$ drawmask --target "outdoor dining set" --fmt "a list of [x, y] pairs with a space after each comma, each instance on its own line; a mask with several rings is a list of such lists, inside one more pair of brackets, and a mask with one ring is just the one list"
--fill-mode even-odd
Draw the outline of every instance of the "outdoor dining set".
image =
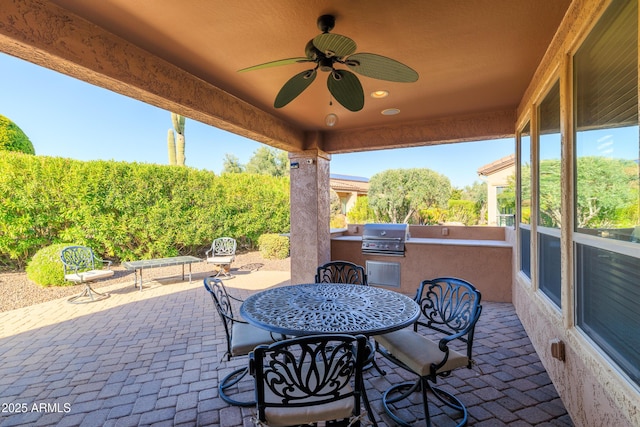
[[[452, 277], [442, 277], [421, 281], [414, 298], [389, 289], [369, 285], [364, 267], [347, 261], [333, 261], [318, 267], [314, 283], [270, 287], [243, 300], [230, 294], [221, 278], [231, 278], [229, 267], [235, 256], [235, 240], [228, 238], [214, 239], [206, 260], [219, 266], [218, 274], [204, 278], [204, 287], [211, 296], [226, 333], [226, 360], [244, 356], [248, 361], [221, 379], [218, 384], [218, 396], [229, 405], [255, 408], [258, 414], [252, 419], [257, 426], [297, 426], [324, 422], [331, 426], [378, 425], [367, 394], [364, 378], [374, 368], [380, 376], [387, 375], [376, 363], [376, 354], [386, 358], [390, 363], [414, 376], [413, 381], [395, 383], [382, 393], [382, 405], [388, 417], [400, 426], [412, 426], [398, 412], [396, 405], [418, 392], [422, 403], [426, 425], [431, 426], [428, 394], [458, 413], [458, 427], [467, 424], [468, 412], [463, 402], [453, 394], [435, 385], [438, 379], [449, 376], [453, 370], [463, 367], [471, 368], [474, 331], [482, 310], [480, 293], [470, 282]], [[84, 283], [83, 293], [68, 299], [73, 303], [98, 301], [109, 296], [92, 289], [89, 282], [114, 275], [111, 270], [98, 267], [100, 260], [85, 246], [70, 246], [62, 250], [61, 255], [66, 280]], [[195, 257], [177, 257], [125, 262], [124, 267], [135, 272], [135, 284], [142, 292], [142, 269], [182, 264], [184, 280], [184, 266], [201, 260]], [[253, 381], [256, 396], [251, 400], [243, 400], [234, 396], [240, 381]]]
[[[204, 279], [204, 286], [212, 298], [226, 332], [227, 360], [244, 356], [248, 361], [221, 379], [218, 385], [219, 397], [232, 406], [255, 407], [257, 413], [252, 421], [259, 426], [286, 426], [314, 424], [325, 421], [327, 425], [344, 426], [378, 424], [370, 405], [364, 379], [373, 367], [381, 375], [387, 375], [375, 362], [378, 354], [415, 377], [413, 381], [394, 384], [382, 394], [382, 404], [386, 413], [397, 425], [406, 426], [412, 425], [401, 417], [395, 405], [416, 393], [420, 396], [427, 425], [431, 425], [428, 393], [458, 413], [458, 427], [467, 424], [468, 413], [464, 403], [453, 394], [434, 385], [438, 379], [447, 377], [454, 369], [473, 366], [472, 351], [475, 326], [482, 311], [480, 292], [471, 284], [458, 278], [444, 277], [421, 281], [414, 299], [395, 291], [368, 285], [364, 267], [345, 261], [334, 261], [318, 267], [314, 283], [272, 287], [254, 294], [243, 300], [231, 295], [220, 278], [211, 276]], [[255, 397], [251, 400], [239, 399], [233, 395], [242, 379], [253, 382]]]

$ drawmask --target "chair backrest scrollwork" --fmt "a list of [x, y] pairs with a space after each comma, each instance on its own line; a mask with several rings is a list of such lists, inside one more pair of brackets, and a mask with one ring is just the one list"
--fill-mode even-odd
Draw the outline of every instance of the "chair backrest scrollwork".
[[66, 274], [72, 270], [74, 273], [84, 271], [95, 269], [95, 257], [91, 248], [84, 246], [68, 246], [63, 249], [60, 254], [60, 257], [64, 267], [64, 274]]
[[[256, 394], [259, 417], [261, 421], [269, 423], [277, 420], [269, 419], [269, 410], [275, 408], [297, 408], [312, 407], [317, 408], [329, 403], [351, 399], [354, 403], [347, 413], [341, 413], [339, 419], [359, 416], [362, 390], [362, 369], [364, 362], [366, 338], [362, 336], [324, 334], [300, 337], [276, 342], [270, 345], [257, 346], [250, 356], [250, 370], [256, 379]], [[294, 424], [302, 424], [323, 420], [319, 419], [304, 418], [315, 410], [300, 410]], [[275, 409], [274, 414], [282, 413]]]
[[444, 344], [456, 339], [466, 344], [466, 353], [469, 360], [469, 369], [472, 362], [472, 349], [475, 325], [480, 316], [482, 309], [480, 292], [470, 283], [461, 279], [445, 277], [422, 281], [415, 298], [421, 309], [421, 317], [414, 326], [415, 330], [421, 325], [446, 335]]
[[212, 246], [213, 252], [213, 256], [228, 256], [235, 255], [236, 249], [237, 244], [235, 239], [228, 237], [222, 237], [214, 240]]
[[339, 283], [350, 284], [367, 285], [367, 278], [363, 267], [354, 263], [343, 261], [333, 261], [318, 267], [315, 279], [315, 283]]

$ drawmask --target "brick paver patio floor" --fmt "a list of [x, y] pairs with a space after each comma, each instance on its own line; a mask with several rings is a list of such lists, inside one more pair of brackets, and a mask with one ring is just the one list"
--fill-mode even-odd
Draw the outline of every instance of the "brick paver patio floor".
[[[167, 283], [150, 286], [140, 293], [130, 285], [115, 285], [108, 289], [112, 297], [97, 303], [74, 305], [58, 300], [0, 314], [0, 427], [24, 425], [35, 426], [250, 426], [254, 409], [229, 406], [218, 397], [217, 380], [247, 360], [241, 359], [228, 362], [222, 358], [225, 348], [225, 335], [211, 300], [202, 286], [202, 276], [194, 276], [193, 283]], [[442, 386], [453, 391], [468, 406], [470, 415], [469, 426], [571, 426], [571, 421], [519, 321], [511, 304], [486, 302], [477, 328], [474, 352], [478, 364], [473, 370], [459, 369]], [[366, 372], [368, 392], [379, 426], [392, 425], [381, 407], [381, 393], [393, 383], [412, 378], [404, 372], [395, 370], [382, 358], [377, 359], [387, 375], [381, 376], [373, 370]], [[243, 297], [258, 288], [288, 283], [289, 275], [285, 272], [253, 271], [240, 274], [225, 282], [231, 293]], [[403, 404], [400, 410], [414, 425], [424, 425], [424, 416], [418, 399]], [[447, 415], [434, 406], [431, 412], [435, 426], [455, 425]], [[252, 397], [252, 383], [248, 379], [239, 385], [239, 393]]]

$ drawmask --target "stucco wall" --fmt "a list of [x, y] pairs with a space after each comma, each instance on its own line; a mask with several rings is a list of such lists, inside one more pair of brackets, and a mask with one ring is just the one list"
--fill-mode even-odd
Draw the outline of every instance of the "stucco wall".
[[[534, 292], [526, 280], [517, 277], [514, 286], [513, 294], [516, 311], [543, 364], [554, 384], [567, 410], [576, 426], [609, 426], [613, 427], [640, 426], [640, 410], [637, 405], [639, 395], [629, 382], [623, 380], [611, 365], [602, 363], [602, 357], [580, 332], [574, 328], [567, 330], [563, 327], [562, 316], [542, 299], [546, 298], [538, 292]], [[565, 344], [565, 362], [552, 358], [551, 340], [562, 340]]]

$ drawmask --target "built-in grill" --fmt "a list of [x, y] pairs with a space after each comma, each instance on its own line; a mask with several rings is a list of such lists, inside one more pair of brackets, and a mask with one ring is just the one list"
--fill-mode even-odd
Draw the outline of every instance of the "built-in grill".
[[362, 249], [362, 254], [372, 254], [396, 256], [404, 256], [405, 252], [405, 243], [408, 238], [408, 224], [365, 224], [363, 228]]

